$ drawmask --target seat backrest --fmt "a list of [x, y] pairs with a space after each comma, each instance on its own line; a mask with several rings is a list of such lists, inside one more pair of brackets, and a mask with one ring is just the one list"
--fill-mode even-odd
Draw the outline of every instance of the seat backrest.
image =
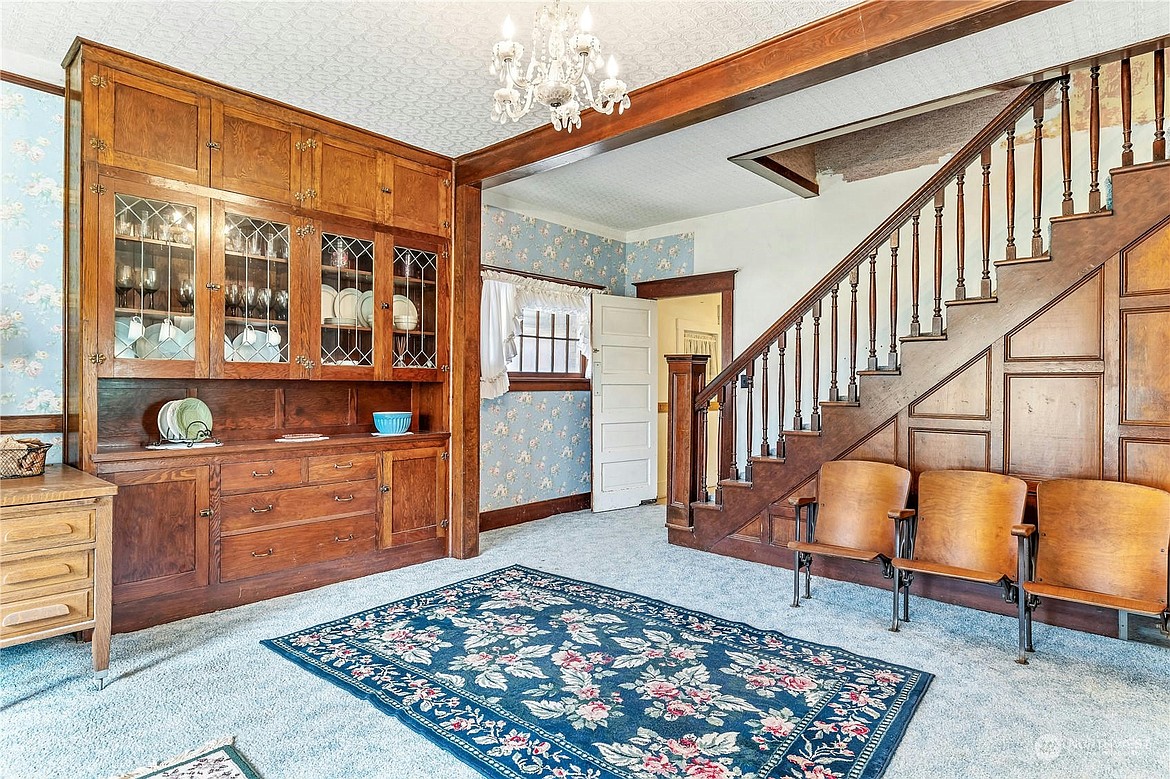
[[1170, 492], [1126, 483], [1089, 480], [1054, 480], [1040, 483], [1037, 490], [1038, 528], [1039, 536], [1035, 577], [1038, 582], [1128, 598], [1166, 603], [1168, 586], [1167, 572], [1170, 537]]
[[1011, 534], [1011, 526], [1022, 522], [1027, 490], [1026, 482], [1014, 477], [981, 471], [946, 470], [922, 472], [918, 482], [918, 524], [914, 553], [915, 560], [967, 569], [1004, 574], [1015, 580], [1017, 575], [1016, 540]]
[[829, 461], [821, 466], [818, 477], [817, 496], [818, 504], [815, 540], [820, 543], [879, 552], [889, 557], [893, 556], [893, 523], [887, 516], [888, 511], [903, 509], [906, 504], [911, 478], [910, 471], [894, 465], [865, 461]]

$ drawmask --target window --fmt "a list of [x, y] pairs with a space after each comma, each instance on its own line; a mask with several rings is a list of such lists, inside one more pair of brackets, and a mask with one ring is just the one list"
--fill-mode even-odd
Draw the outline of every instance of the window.
[[531, 384], [552, 385], [543, 387], [549, 389], [567, 389], [587, 386], [584, 360], [580, 352], [578, 336], [579, 322], [577, 314], [544, 312], [537, 309], [523, 309], [522, 324], [517, 341], [518, 353], [508, 364], [509, 379], [513, 384], [522, 385], [524, 389], [532, 389]]

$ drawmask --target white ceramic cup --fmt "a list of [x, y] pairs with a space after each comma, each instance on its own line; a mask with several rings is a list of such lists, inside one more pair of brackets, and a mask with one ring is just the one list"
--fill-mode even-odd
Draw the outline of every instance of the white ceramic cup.
[[254, 328], [250, 325], [246, 325], [244, 332], [244, 343], [250, 345], [254, 344], [257, 340], [257, 336]]
[[276, 326], [271, 326], [268, 331], [267, 336], [268, 345], [277, 346], [281, 343], [282, 339], [281, 333], [279, 331]]
[[141, 316], [134, 315], [130, 320], [128, 327], [128, 338], [130, 342], [136, 341], [144, 335], [145, 330]]

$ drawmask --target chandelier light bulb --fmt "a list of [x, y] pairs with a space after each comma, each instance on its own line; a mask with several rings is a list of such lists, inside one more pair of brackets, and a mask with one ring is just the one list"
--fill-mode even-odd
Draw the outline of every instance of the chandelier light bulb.
[[591, 32], [592, 28], [592, 16], [589, 7], [586, 6], [580, 16], [579, 23], [580, 30], [583, 32]]
[[618, 65], [616, 59], [613, 55], [610, 55], [606, 68], [606, 73], [609, 79], [616, 79], [618, 72]]
[[509, 15], [505, 19], [502, 26], [502, 35], [504, 40], [509, 41], [513, 39], [515, 32], [515, 26]]

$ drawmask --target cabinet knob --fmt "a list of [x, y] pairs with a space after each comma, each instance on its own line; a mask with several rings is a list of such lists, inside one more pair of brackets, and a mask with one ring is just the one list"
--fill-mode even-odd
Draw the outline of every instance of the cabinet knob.
[[445, 528], [449, 527], [450, 523], [448, 519], [445, 519], [440, 522], [440, 527]]
[[381, 187], [381, 192], [385, 194], [391, 194], [392, 190], [388, 187]]
[[221, 150], [221, 145], [217, 142], [210, 140], [206, 144], [207, 147], [212, 150]]
[[389, 310], [391, 305], [387, 302], [381, 302], [379, 307], [383, 310]]
[[445, 220], [442, 224], [442, 228], [446, 229], [450, 227], [450, 223], [449, 220]]
[[222, 290], [222, 285], [212, 282], [207, 282], [205, 285], [206, 288], [210, 290]]
[[380, 492], [384, 494], [390, 492], [390, 490], [389, 486], [385, 485], [381, 485], [379, 488]]
[[212, 508], [206, 508], [199, 512], [200, 517], [209, 518], [213, 516], [214, 512]]

